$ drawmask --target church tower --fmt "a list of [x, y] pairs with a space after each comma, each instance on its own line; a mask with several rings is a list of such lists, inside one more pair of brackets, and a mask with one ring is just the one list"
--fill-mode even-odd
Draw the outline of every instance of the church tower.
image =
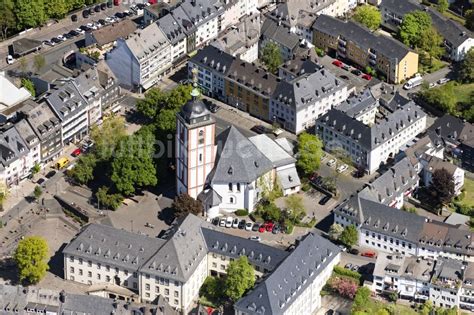
[[210, 113], [203, 102], [199, 99], [200, 93], [195, 84], [195, 86], [191, 94], [193, 98], [183, 106], [181, 110], [177, 115], [176, 142], [176, 167], [177, 189], [178, 194], [186, 193], [196, 199], [199, 193], [203, 191], [207, 176], [212, 170], [214, 166], [217, 149], [215, 143], [215, 122]]

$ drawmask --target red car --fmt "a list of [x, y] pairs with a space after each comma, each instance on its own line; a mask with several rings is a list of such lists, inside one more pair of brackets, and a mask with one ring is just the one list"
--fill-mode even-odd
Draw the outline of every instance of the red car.
[[362, 78], [369, 81], [372, 79], [372, 76], [368, 74], [364, 74], [363, 76], [362, 74]]
[[266, 222], [264, 225], [267, 232], [271, 232], [274, 226], [274, 223], [270, 221], [271, 222]]
[[266, 229], [265, 228], [265, 224], [264, 224], [260, 226], [258, 231], [261, 233], [264, 233]]
[[376, 257], [376, 253], [372, 251], [367, 251], [365, 252], [364, 252], [360, 255], [362, 256], [371, 258], [375, 258]]
[[79, 148], [78, 148], [74, 150], [71, 155], [74, 157], [75, 157], [79, 156], [82, 152], [83, 151]]
[[344, 64], [340, 61], [339, 60], [335, 60], [331, 63], [334, 65], [338, 67], [343, 67]]

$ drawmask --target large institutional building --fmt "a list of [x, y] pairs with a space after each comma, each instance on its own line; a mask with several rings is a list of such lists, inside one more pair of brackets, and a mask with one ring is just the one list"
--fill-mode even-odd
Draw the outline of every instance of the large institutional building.
[[185, 312], [190, 310], [198, 296], [199, 290], [207, 276], [217, 276], [225, 274], [229, 262], [245, 255], [255, 270], [256, 277], [261, 279], [251, 291], [236, 303], [235, 307], [237, 314], [255, 314], [261, 312], [268, 312], [272, 314], [311, 314], [321, 306], [320, 291], [330, 276], [333, 268], [340, 260], [339, 248], [318, 235], [310, 233], [303, 238], [292, 252], [285, 251], [253, 241], [223, 233], [216, 228], [193, 215], [189, 215], [178, 224], [172, 226], [163, 239], [149, 237], [102, 225], [94, 224], [87, 225], [64, 249], [64, 274], [66, 279], [77, 282], [92, 285], [106, 284], [120, 286], [137, 293], [142, 302], [153, 302], [162, 297], [174, 309]]

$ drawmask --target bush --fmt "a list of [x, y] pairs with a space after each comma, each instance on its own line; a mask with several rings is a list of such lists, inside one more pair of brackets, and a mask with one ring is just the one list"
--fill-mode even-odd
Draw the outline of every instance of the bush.
[[290, 220], [286, 219], [284, 222], [285, 228], [285, 233], [288, 234], [292, 234], [294, 229], [294, 225], [293, 224]]
[[338, 266], [335, 266], [333, 270], [335, 274], [352, 278], [358, 281], [360, 281], [361, 275], [360, 273]]
[[325, 55], [325, 51], [322, 49], [318, 47], [315, 47], [315, 51], [316, 53], [319, 57], [323, 57]]
[[237, 210], [233, 213], [237, 216], [246, 216], [248, 215], [248, 211], [245, 209], [239, 209]]
[[329, 281], [328, 280], [329, 287], [340, 295], [347, 298], [353, 299], [355, 295], [358, 288], [358, 284], [354, 280], [346, 278], [336, 277], [331, 277]]
[[222, 298], [223, 296], [224, 283], [222, 279], [216, 277], [208, 276], [201, 287], [199, 292], [200, 296], [204, 296], [205, 297], [212, 302], [215, 302]]

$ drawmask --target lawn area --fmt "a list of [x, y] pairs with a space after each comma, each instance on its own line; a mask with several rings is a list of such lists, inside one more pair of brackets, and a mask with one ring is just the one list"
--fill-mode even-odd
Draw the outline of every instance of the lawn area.
[[474, 91], [474, 83], [470, 83], [472, 84], [459, 84], [454, 87], [455, 94], [457, 98], [457, 102], [460, 103], [465, 103], [465, 104], [469, 103], [471, 95]]
[[464, 205], [469, 206], [474, 208], [474, 180], [473, 180], [466, 178], [465, 177], [464, 187], [463, 185], [464, 192], [464, 196], [460, 203]]
[[368, 299], [370, 300], [366, 303], [365, 308], [363, 311], [367, 314], [377, 314], [380, 310], [385, 309], [390, 309], [389, 313], [393, 315], [416, 315], [420, 313], [418, 313], [410, 307], [403, 305], [391, 303], [386, 303], [372, 299]]
[[429, 60], [422, 60], [422, 56], [420, 56], [419, 69], [419, 73], [424, 74], [431, 73], [436, 71], [447, 66], [449, 64], [448, 63], [435, 58], [433, 60], [431, 65], [429, 64]]
[[454, 14], [448, 11], [444, 11], [446, 12], [443, 12], [443, 15], [448, 18], [453, 20], [463, 25], [465, 24], [465, 19]]

